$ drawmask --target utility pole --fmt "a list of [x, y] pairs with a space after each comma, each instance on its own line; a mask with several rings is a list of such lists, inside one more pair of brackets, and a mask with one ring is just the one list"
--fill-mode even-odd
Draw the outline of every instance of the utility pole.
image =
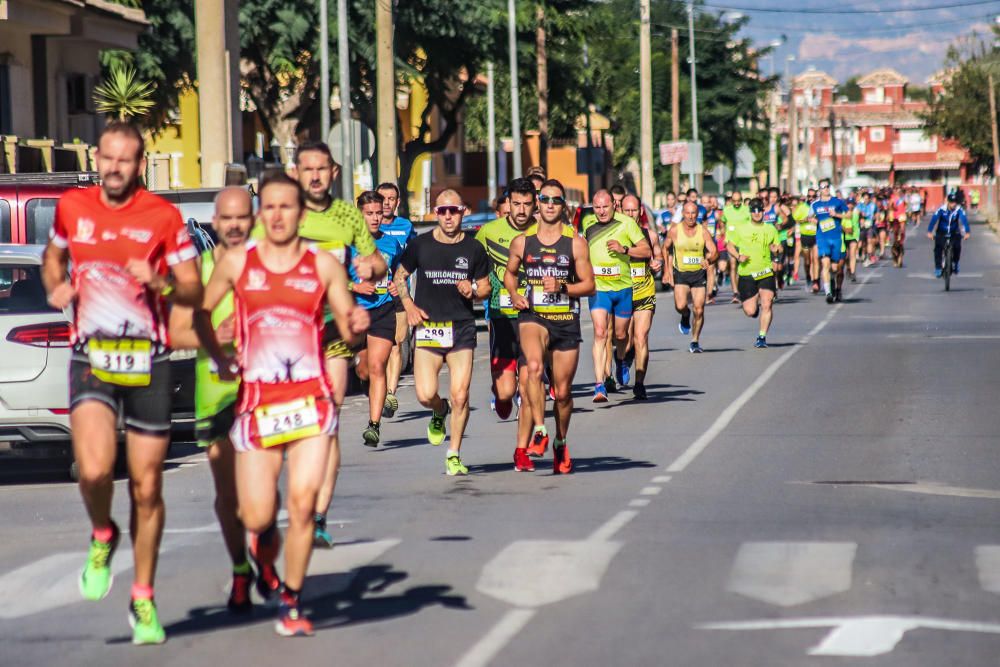
[[320, 28], [320, 110], [321, 114], [320, 129], [320, 139], [326, 142], [331, 128], [330, 111], [330, 77], [329, 48], [329, 15], [328, 0], [319, 0]]
[[653, 147], [651, 70], [650, 0], [640, 0], [640, 69], [639, 73], [640, 83], [640, 196], [652, 206], [655, 188], [653, 165]]
[[790, 88], [788, 104], [789, 125], [787, 165], [788, 176], [786, 187], [789, 192], [794, 195], [798, 193], [797, 170], [798, 146], [798, 112], [793, 92]]
[[377, 150], [378, 182], [397, 182], [397, 136], [395, 98], [393, 0], [376, 0], [376, 80], [377, 123], [376, 144]]
[[227, 65], [239, 62], [239, 54], [228, 52], [231, 45], [227, 45], [227, 23], [235, 19], [231, 14], [231, 0], [196, 0], [195, 7], [196, 46], [198, 54], [197, 76], [199, 88], [199, 119], [201, 158], [201, 175], [202, 185], [208, 187], [218, 187], [224, 184], [225, 165], [234, 158], [233, 133], [228, 122], [232, 114], [232, 96], [230, 86], [232, 71]]
[[348, 46], [347, 0], [338, 0], [338, 50], [339, 72], [340, 116], [343, 164], [341, 174], [342, 197], [345, 201], [353, 202], [354, 196], [354, 165], [351, 142], [353, 138], [351, 131], [349, 56]]
[[[677, 28], [671, 28], [671, 110], [672, 132], [672, 141], [677, 142], [680, 138], [680, 108], [679, 85], [679, 37]], [[680, 164], [676, 163], [672, 165], [672, 189], [675, 193], [679, 193], [680, 187]]]
[[811, 160], [812, 144], [810, 134], [811, 127], [812, 93], [812, 89], [806, 89], [805, 93], [803, 117], [804, 146], [806, 166], [806, 183], [805, 190], [812, 186], [812, 165]]
[[[697, 110], [697, 89], [694, 28], [694, 22], [693, 17], [694, 9], [692, 0], [688, 5], [689, 55], [691, 90], [692, 130], [692, 142], [699, 143], [698, 115]], [[692, 167], [690, 175], [691, 187], [696, 187], [700, 193], [702, 189], [702, 173], [696, 173], [694, 156], [689, 156], [689, 161]]]
[[494, 83], [495, 69], [493, 62], [488, 62], [487, 67], [488, 82], [487, 87], [487, 109], [488, 131], [487, 163], [488, 177], [488, 199], [492, 201], [497, 195], [496, 137], [495, 116], [495, 87]]
[[543, 0], [539, 0], [536, 6], [536, 73], [538, 100], [539, 146], [539, 162], [541, 167], [547, 171], [548, 132], [549, 128], [547, 71], [547, 59], [545, 21], [545, 9]]
[[994, 211], [1000, 210], [1000, 180], [997, 175], [1000, 174], [1000, 140], [998, 140], [998, 125], [994, 83], [992, 71], [988, 75], [989, 98], [992, 136], [993, 162], [994, 185], [993, 183], [993, 203]]
[[839, 172], [837, 146], [835, 133], [836, 131], [836, 118], [832, 107], [829, 113], [829, 119], [831, 142], [831, 146], [832, 166], [831, 173], [834, 183], [834, 187], [842, 181]]
[[508, 38], [510, 73], [511, 105], [511, 118], [513, 146], [513, 178], [520, 178], [522, 174], [521, 140], [518, 81], [517, 47], [516, 32], [516, 0], [508, 0]]
[[595, 189], [592, 157], [593, 149], [591, 118], [591, 108], [590, 104], [591, 94], [591, 80], [589, 64], [589, 51], [587, 43], [583, 43], [583, 58], [584, 66], [587, 78], [587, 84], [585, 87], [585, 129], [586, 135], [585, 144], [586, 154], [585, 165], [587, 176], [587, 200], [591, 202]]

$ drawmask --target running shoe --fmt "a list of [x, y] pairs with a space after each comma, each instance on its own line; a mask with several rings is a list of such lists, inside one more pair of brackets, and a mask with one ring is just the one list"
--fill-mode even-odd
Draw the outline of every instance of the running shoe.
[[[257, 534], [251, 533], [248, 548], [249, 557], [258, 571], [255, 586], [257, 593], [265, 603], [269, 603], [277, 599], [281, 589], [282, 584], [274, 563], [280, 548], [280, 534], [275, 527], [274, 530], [276, 535], [274, 544], [265, 546], [259, 544], [259, 538]], [[262, 553], [262, 546], [267, 553]]]
[[496, 400], [495, 396], [491, 396], [490, 401], [490, 408], [491, 412], [496, 412]]
[[533, 434], [531, 442], [526, 450], [528, 455], [536, 457], [541, 457], [545, 455], [549, 442], [549, 438], [548, 434], [541, 431], [536, 430]]
[[165, 642], [166, 638], [164, 629], [159, 621], [155, 603], [152, 599], [131, 599], [129, 607], [129, 623], [133, 630], [132, 644], [137, 645], [160, 644]]
[[633, 388], [633, 396], [635, 400], [643, 401], [647, 400], [647, 393], [644, 384], [638, 382]]
[[387, 418], [392, 418], [397, 411], [399, 406], [398, 400], [393, 392], [387, 392], [383, 407], [383, 416]]
[[111, 520], [112, 536], [110, 542], [103, 542], [91, 537], [91, 541], [86, 564], [80, 575], [79, 588], [82, 595], [85, 599], [94, 601], [102, 599], [108, 595], [113, 581], [113, 575], [110, 567], [111, 561], [120, 540], [120, 530], [115, 522]]
[[609, 376], [605, 378], [604, 385], [608, 392], [614, 392], [618, 390], [617, 384], [614, 378]]
[[[549, 400], [555, 401], [555, 393], [553, 385], [549, 385], [547, 395]], [[518, 406], [520, 409], [520, 399], [518, 399]]]
[[692, 341], [689, 346], [689, 353], [702, 353], [703, 349], [701, 348], [700, 343], [696, 341]]
[[768, 347], [765, 336], [759, 335], [756, 339], [754, 346], [756, 348], [763, 349]]
[[605, 384], [596, 384], [595, 387], [593, 401], [595, 403], [604, 403], [608, 401], [608, 393], [604, 385]]
[[834, 293], [834, 298], [835, 302], [840, 303], [842, 300], [842, 290], [838, 288]]
[[820, 289], [819, 283], [818, 281], [814, 281], [812, 285], [812, 291], [814, 294], [819, 293]]
[[430, 443], [435, 446], [441, 445], [444, 441], [446, 435], [445, 424], [445, 420], [450, 411], [449, 402], [444, 400], [445, 408], [443, 415], [433, 412], [427, 429], [427, 437]]
[[553, 470], [553, 474], [571, 474], [573, 466], [569, 453], [568, 446], [564, 443], [554, 447]]
[[326, 517], [317, 513], [314, 517], [314, 532], [313, 543], [314, 547], [329, 549], [333, 547], [334, 543], [333, 537], [327, 530]]
[[512, 399], [508, 399], [506, 400], [495, 400], [495, 405], [494, 409], [499, 419], [503, 420], [507, 420], [510, 416], [512, 412], [514, 403]]
[[797, 282], [799, 279], [799, 272], [796, 270], [793, 274], [792, 280]]
[[468, 468], [464, 466], [458, 454], [451, 454], [446, 459], [446, 472], [448, 476], [463, 475], [468, 475]]
[[514, 470], [517, 472], [531, 472], [535, 470], [534, 465], [528, 455], [527, 450], [520, 448], [516, 448], [514, 454]]
[[380, 423], [378, 422], [369, 421], [367, 428], [362, 433], [364, 444], [369, 447], [377, 447], [380, 441]]
[[628, 371], [627, 367], [622, 360], [615, 359], [615, 381], [619, 386], [624, 387], [627, 383], [625, 375]]
[[959, 263], [955, 262], [953, 266], [953, 271], [951, 272], [955, 275], [959, 275]]
[[286, 637], [301, 637], [312, 636], [314, 632], [313, 625], [304, 615], [301, 611], [299, 601], [283, 594], [279, 608], [278, 619], [275, 625], [275, 630], [278, 635]]
[[227, 603], [227, 607], [230, 612], [236, 614], [243, 614], [250, 613], [253, 608], [253, 604], [250, 594], [251, 587], [254, 582], [254, 575], [251, 569], [247, 573], [243, 574], [234, 573], [232, 577], [232, 582], [229, 597]]
[[688, 310], [683, 313], [682, 312], [680, 321], [678, 325], [679, 332], [683, 335], [689, 335], [691, 332], [690, 314], [690, 310]]
[[834, 303], [834, 295], [832, 292], [828, 291], [827, 293], [826, 291], [826, 300], [827, 304], [831, 304]]
[[941, 278], [944, 271], [940, 268], [936, 268], [938, 269], [935, 269], [935, 277], [937, 278]]

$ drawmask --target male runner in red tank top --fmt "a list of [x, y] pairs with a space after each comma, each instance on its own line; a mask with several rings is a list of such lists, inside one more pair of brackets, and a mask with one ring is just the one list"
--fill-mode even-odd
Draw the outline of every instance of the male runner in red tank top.
[[[260, 565], [270, 566], [277, 557], [281, 537], [276, 526], [278, 483], [285, 454], [289, 466], [287, 507], [289, 520], [285, 551], [285, 584], [281, 596], [276, 631], [283, 636], [312, 635], [312, 625], [300, 611], [300, 594], [313, 544], [313, 512], [338, 418], [331, 387], [325, 373], [322, 343], [324, 302], [329, 305], [343, 339], [351, 344], [370, 326], [367, 311], [356, 306], [347, 287], [347, 274], [339, 260], [298, 238], [298, 228], [305, 210], [303, 191], [295, 181], [282, 174], [270, 178], [261, 185], [259, 218], [265, 229], [265, 238], [223, 255], [205, 289], [205, 299], [194, 321], [201, 342], [218, 365], [220, 378], [242, 377], [235, 422], [230, 435], [237, 454], [236, 477], [241, 519], [252, 534], [251, 554]], [[210, 314], [230, 289], [235, 295], [238, 364], [224, 355], [211, 324]]]

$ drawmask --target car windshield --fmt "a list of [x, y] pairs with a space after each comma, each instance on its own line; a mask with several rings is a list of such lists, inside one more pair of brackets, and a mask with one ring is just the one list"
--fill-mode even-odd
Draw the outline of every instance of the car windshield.
[[0, 314], [21, 314], [55, 312], [47, 302], [46, 293], [41, 280], [39, 267], [32, 265], [6, 265], [0, 267]]

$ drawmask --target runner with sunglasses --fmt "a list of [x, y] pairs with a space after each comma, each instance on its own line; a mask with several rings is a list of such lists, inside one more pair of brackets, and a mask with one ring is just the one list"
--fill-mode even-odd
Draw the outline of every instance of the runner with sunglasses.
[[[572, 473], [572, 462], [566, 442], [572, 409], [572, 383], [578, 366], [581, 338], [579, 298], [595, 293], [594, 271], [590, 263], [588, 244], [564, 223], [565, 199], [564, 188], [558, 180], [550, 179], [543, 184], [539, 197], [539, 221], [538, 226], [511, 241], [504, 283], [517, 310], [522, 353], [521, 388], [523, 406], [519, 419], [517, 447], [514, 454], [514, 471], [534, 471], [534, 465], [528, 455], [529, 440], [539, 433], [545, 434], [545, 396], [543, 373], [546, 358], [551, 357], [550, 378], [555, 395], [554, 406], [556, 429], [553, 457], [553, 474]], [[526, 283], [527, 289], [521, 292], [521, 283]]]
[[[445, 419], [451, 412], [451, 441], [446, 456], [446, 474], [463, 476], [469, 472], [459, 456], [469, 413], [469, 394], [477, 336], [473, 301], [490, 297], [490, 259], [480, 242], [462, 232], [461, 225], [466, 208], [457, 192], [447, 189], [437, 196], [435, 211], [439, 225], [431, 232], [418, 236], [404, 251], [394, 281], [407, 314], [408, 323], [415, 328], [414, 379], [417, 398], [422, 405], [433, 410], [426, 436], [432, 445], [441, 445], [446, 438]], [[444, 364], [448, 365], [450, 380], [449, 402], [439, 396], [439, 376]], [[415, 296], [411, 296], [406, 281], [410, 275], [416, 275]]]
[[681, 330], [690, 330], [692, 337], [689, 347], [690, 353], [702, 353], [699, 339], [704, 323], [704, 314], [708, 277], [718, 256], [716, 244], [708, 230], [697, 221], [697, 207], [689, 202], [684, 206], [682, 223], [671, 228], [663, 245], [663, 255], [673, 255], [672, 266], [675, 308], [681, 316]]
[[771, 258], [780, 248], [776, 227], [764, 222], [764, 204], [759, 198], [753, 198], [748, 208], [751, 220], [728, 231], [727, 238], [729, 253], [738, 267], [738, 292], [744, 313], [751, 318], [760, 318], [760, 328], [754, 347], [767, 348], [766, 337], [772, 321], [772, 306], [777, 289]]

